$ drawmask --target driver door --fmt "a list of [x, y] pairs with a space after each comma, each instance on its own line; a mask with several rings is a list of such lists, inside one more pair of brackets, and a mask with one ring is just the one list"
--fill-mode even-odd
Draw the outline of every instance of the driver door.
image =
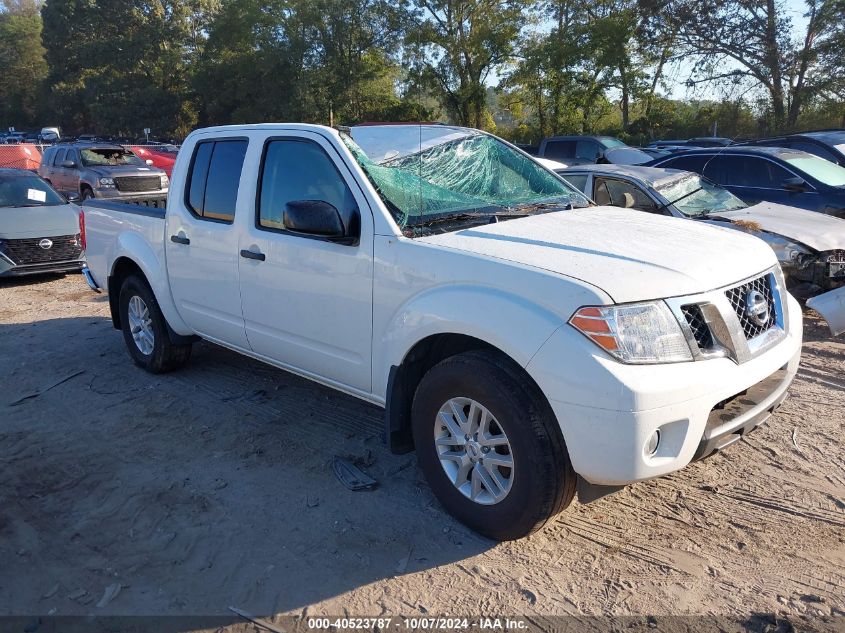
[[[368, 204], [350, 172], [328, 140], [315, 133], [292, 134], [267, 139], [262, 152], [254, 218], [240, 235], [240, 284], [244, 322], [249, 343], [254, 352], [277, 363], [346, 388], [366, 393], [371, 391], [372, 301], [373, 291], [373, 220]], [[303, 200], [328, 202], [340, 211], [360, 211], [360, 238], [357, 244], [347, 245], [286, 230], [283, 217], [287, 202]]]

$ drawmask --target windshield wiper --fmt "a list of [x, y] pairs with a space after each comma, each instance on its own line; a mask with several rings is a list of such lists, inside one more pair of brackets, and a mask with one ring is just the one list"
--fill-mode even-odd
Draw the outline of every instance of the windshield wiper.
[[[678, 202], [704, 189], [703, 187], [699, 187], [681, 196], [673, 201], [669, 202], [658, 207], [655, 212], [661, 212], [670, 206], [674, 205]], [[700, 214], [696, 214], [700, 216], [705, 215], [709, 212], [705, 210]]]
[[419, 227], [430, 226], [446, 222], [458, 222], [468, 220], [486, 219], [494, 222], [501, 218], [511, 218], [526, 217], [533, 214], [524, 212], [515, 212], [514, 211], [468, 211], [434, 216], [426, 219], [421, 217], [419, 221], [413, 222], [408, 222], [406, 226]]

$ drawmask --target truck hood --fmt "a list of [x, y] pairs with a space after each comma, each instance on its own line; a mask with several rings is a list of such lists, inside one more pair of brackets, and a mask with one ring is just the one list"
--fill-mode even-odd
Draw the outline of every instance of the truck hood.
[[711, 214], [711, 216], [725, 218], [731, 221], [744, 221], [756, 223], [763, 231], [780, 235], [790, 240], [799, 242], [817, 251], [825, 251], [845, 248], [845, 221], [825, 214], [768, 202], [763, 202], [748, 208]]
[[583, 209], [548, 213], [417, 239], [421, 242], [465, 251], [538, 268], [584, 281], [605, 291], [615, 302], [622, 303], [694, 294], [733, 284], [773, 266], [777, 262], [772, 249], [763, 241], [740, 231], [612, 207], [593, 207]]
[[13, 208], [0, 208], [0, 239], [13, 239], [56, 236], [61, 235], [73, 235], [79, 232], [79, 217], [77, 208], [72, 205]]

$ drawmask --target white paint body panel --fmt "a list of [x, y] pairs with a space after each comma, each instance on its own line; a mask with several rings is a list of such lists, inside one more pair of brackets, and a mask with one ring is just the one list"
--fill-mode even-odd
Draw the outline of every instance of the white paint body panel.
[[747, 221], [756, 222], [765, 231], [781, 235], [787, 238], [801, 243], [817, 251], [845, 249], [845, 220], [820, 213], [774, 203], [763, 202], [747, 208], [728, 212], [713, 213], [714, 216], [727, 218], [733, 221]]
[[[760, 240], [737, 231], [606, 207], [552, 213], [418, 239], [405, 238], [361, 169], [334, 130], [313, 125], [267, 124], [212, 128], [191, 133], [174, 167], [166, 220], [87, 206], [89, 267], [103, 288], [117, 258], [130, 257], [145, 273], [171, 326], [179, 334], [199, 333], [230, 348], [378, 404], [385, 404], [389, 373], [419, 341], [436, 334], [462, 334], [483, 340], [517, 361], [541, 387], [556, 414], [576, 471], [595, 483], [624, 483], [670, 472], [686, 465], [712, 405], [796, 360], [801, 341], [800, 310], [791, 298], [788, 303], [792, 328], [782, 341], [742, 366], [724, 358], [668, 365], [621, 365], [566, 323], [578, 307], [676, 297], [720, 288], [760, 273], [776, 264], [774, 252]], [[261, 230], [255, 227], [255, 199], [263, 144], [269, 138], [292, 135], [307, 138], [324, 147], [354, 194], [361, 213], [361, 240], [357, 246], [344, 246]], [[198, 230], [180, 210], [189, 163], [198, 140], [232, 136], [249, 139], [234, 224]], [[640, 440], [655, 426], [676, 418], [688, 420], [677, 458], [656, 465], [642, 462]], [[169, 246], [170, 234], [189, 233], [191, 247]], [[240, 249], [258, 250], [268, 258], [261, 263], [239, 257]], [[206, 254], [190, 255], [196, 235], [208, 241]]]
[[845, 333], [845, 286], [816, 296], [807, 301], [807, 306], [819, 313], [826, 321], [832, 334], [835, 336]]

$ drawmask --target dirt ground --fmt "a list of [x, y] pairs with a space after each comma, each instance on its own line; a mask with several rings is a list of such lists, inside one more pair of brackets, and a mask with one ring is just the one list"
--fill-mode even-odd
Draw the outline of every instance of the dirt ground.
[[[712, 614], [742, 617], [753, 612], [845, 616], [845, 339], [831, 340], [818, 320], [808, 316], [802, 368], [786, 402], [767, 425], [723, 453], [666, 478], [638, 484], [588, 506], [575, 503], [543, 531], [519, 542], [496, 544], [475, 535], [446, 515], [427, 488], [412, 455], [394, 456], [383, 446], [381, 410], [207, 343], [199, 344], [187, 369], [155, 377], [132, 365], [120, 334], [111, 328], [106, 297], [92, 293], [78, 275], [0, 283], [0, 474], [0, 614], [225, 614], [230, 604], [257, 615], [512, 614]], [[335, 454], [355, 457], [381, 485], [372, 492], [349, 492], [334, 478], [329, 463]]]

